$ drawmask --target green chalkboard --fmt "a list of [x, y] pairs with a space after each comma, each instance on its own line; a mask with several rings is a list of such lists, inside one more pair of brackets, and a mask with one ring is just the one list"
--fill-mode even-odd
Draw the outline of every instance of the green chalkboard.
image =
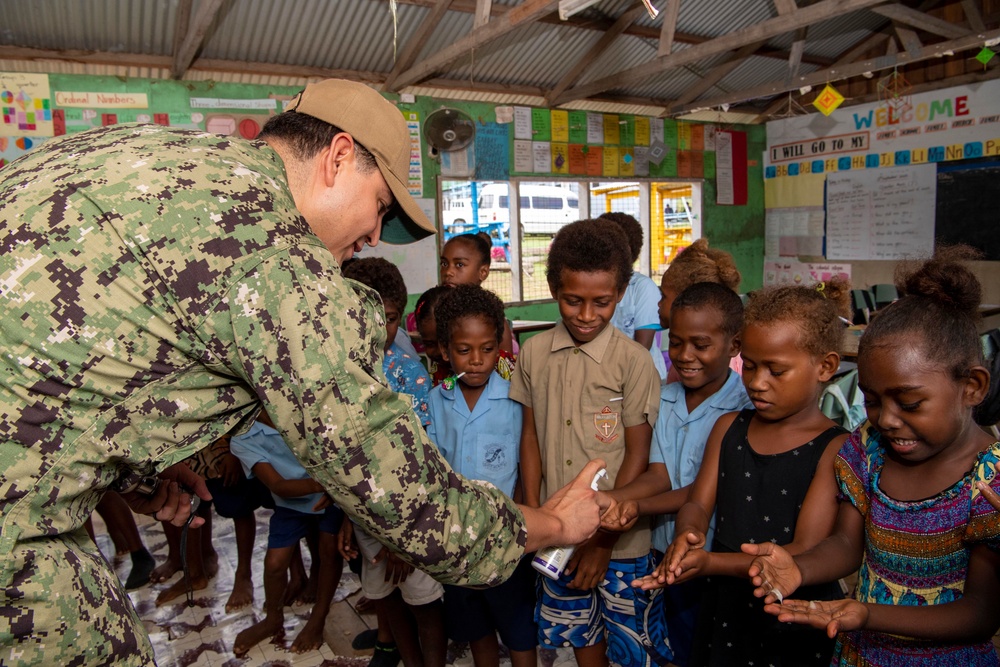
[[936, 244], [967, 244], [985, 253], [983, 259], [990, 261], [1000, 261], [1000, 204], [994, 195], [1000, 182], [1000, 159], [994, 157], [939, 164], [937, 179], [935, 238]]

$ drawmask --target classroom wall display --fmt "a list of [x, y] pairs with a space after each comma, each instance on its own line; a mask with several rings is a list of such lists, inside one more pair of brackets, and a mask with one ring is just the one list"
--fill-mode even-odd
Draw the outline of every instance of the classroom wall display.
[[716, 176], [716, 125], [704, 124], [649, 117], [554, 109], [543, 109], [517, 106], [513, 108], [509, 150], [513, 163], [510, 175], [528, 175], [583, 176], [617, 178], [646, 177], [711, 178]]
[[840, 277], [850, 282], [851, 278], [851, 265], [844, 263], [819, 263], [799, 262], [791, 260], [779, 260], [777, 261], [765, 261], [764, 268], [764, 285], [809, 285], [827, 281], [834, 277]]
[[933, 254], [937, 168], [932, 163], [902, 167], [880, 169], [873, 173], [847, 171], [827, 175], [827, 259], [893, 260]]
[[48, 76], [43, 74], [0, 72], [0, 137], [52, 137], [53, 133], [50, 92]]
[[1000, 154], [1000, 81], [993, 80], [980, 83], [913, 95], [909, 106], [900, 110], [874, 103], [839, 109], [826, 118], [816, 113], [767, 122], [767, 150], [765, 154], [765, 179], [803, 174], [858, 170], [960, 160]]

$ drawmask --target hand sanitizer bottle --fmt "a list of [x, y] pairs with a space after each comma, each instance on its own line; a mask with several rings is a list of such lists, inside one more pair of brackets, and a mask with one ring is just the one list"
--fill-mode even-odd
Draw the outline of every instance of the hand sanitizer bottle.
[[[555, 546], [547, 547], [536, 552], [532, 562], [533, 568], [550, 579], [557, 580], [574, 552], [575, 545], [561, 547]], [[594, 477], [591, 486], [594, 491], [598, 491], [599, 480], [607, 477], [606, 469], [601, 468]]]

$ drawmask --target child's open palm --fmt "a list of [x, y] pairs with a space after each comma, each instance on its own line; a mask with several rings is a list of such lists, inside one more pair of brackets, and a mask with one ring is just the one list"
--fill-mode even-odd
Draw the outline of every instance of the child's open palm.
[[825, 629], [829, 638], [834, 638], [840, 632], [847, 632], [865, 628], [869, 615], [869, 610], [866, 605], [853, 599], [823, 601], [785, 600], [782, 604], [768, 604], [763, 608], [766, 612], [775, 616], [782, 622], [791, 622], [808, 625], [820, 629]]
[[753, 595], [764, 598], [765, 603], [782, 602], [783, 598], [792, 594], [802, 584], [802, 576], [791, 554], [781, 546], [768, 542], [760, 544], [743, 544], [740, 549], [745, 553], [755, 556], [748, 573], [755, 588]]

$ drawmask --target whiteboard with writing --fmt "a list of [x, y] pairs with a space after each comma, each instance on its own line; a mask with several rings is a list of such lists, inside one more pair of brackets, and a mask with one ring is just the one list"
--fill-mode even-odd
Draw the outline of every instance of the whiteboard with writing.
[[902, 167], [828, 173], [826, 194], [827, 212], [827, 258], [833, 260], [898, 260], [906, 257], [927, 256], [933, 253], [937, 171], [935, 163]]

